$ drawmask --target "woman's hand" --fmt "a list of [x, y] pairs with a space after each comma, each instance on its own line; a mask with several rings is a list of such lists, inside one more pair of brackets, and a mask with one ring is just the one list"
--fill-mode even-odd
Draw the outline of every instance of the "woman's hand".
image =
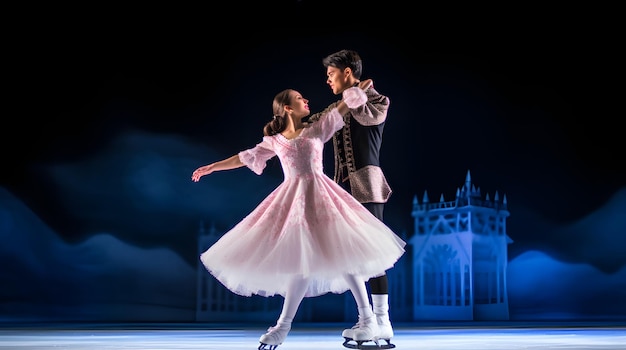
[[[357, 108], [365, 104], [368, 100], [367, 96], [364, 90], [356, 86], [354, 86], [347, 89], [342, 92], [342, 102], [350, 109]], [[345, 114], [346, 112], [340, 111], [341, 114]]]
[[192, 181], [198, 182], [201, 177], [212, 173], [218, 171], [228, 170], [238, 168], [244, 166], [240, 159], [238, 154], [234, 155], [221, 161], [214, 162], [210, 164], [200, 167], [195, 170], [192, 175]]
[[192, 181], [197, 182], [199, 181], [202, 176], [210, 174], [213, 172], [214, 164], [208, 164], [210, 165], [203, 166], [196, 169], [192, 174]]

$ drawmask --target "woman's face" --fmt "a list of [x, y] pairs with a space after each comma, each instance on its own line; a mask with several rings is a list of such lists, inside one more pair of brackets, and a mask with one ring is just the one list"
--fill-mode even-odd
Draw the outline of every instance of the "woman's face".
[[297, 118], [302, 118], [308, 116], [310, 112], [308, 104], [309, 100], [304, 98], [299, 92], [295, 90], [291, 92], [291, 101], [289, 105], [292, 111], [292, 115]]

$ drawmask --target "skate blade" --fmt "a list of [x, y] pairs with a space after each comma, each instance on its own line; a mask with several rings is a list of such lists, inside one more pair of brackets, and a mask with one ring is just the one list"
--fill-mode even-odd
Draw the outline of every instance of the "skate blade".
[[392, 344], [389, 339], [381, 339], [385, 340], [386, 344], [381, 344], [379, 338], [379, 343], [376, 343], [372, 340], [368, 341], [356, 341], [350, 338], [344, 338], [343, 346], [350, 349], [361, 349], [359, 350], [366, 349], [391, 349], [396, 347], [395, 344]]
[[258, 348], [258, 350], [274, 350], [279, 346], [277, 345], [270, 345], [263, 343], [261, 343]]

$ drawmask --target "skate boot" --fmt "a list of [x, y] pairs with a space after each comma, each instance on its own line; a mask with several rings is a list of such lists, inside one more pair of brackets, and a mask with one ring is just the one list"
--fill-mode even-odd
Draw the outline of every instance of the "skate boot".
[[353, 326], [353, 327], [348, 329], [344, 329], [342, 332], [342, 337], [348, 339], [353, 339], [353, 329], [357, 327], [358, 323]]
[[355, 339], [355, 332], [359, 331], [360, 335], [359, 338], [367, 338], [366, 333], [369, 332], [364, 330], [370, 329], [378, 335], [378, 327], [376, 323], [375, 315], [372, 310], [371, 306], [366, 307], [358, 308], [358, 321], [351, 329], [343, 329], [342, 336], [348, 340]]
[[378, 341], [380, 330], [375, 316], [371, 316], [369, 317], [359, 318], [359, 322], [352, 329], [352, 339], [357, 342], [362, 342], [373, 341], [378, 345]]
[[[384, 338], [381, 336], [382, 332], [378, 323], [377, 317], [373, 315], [370, 318], [364, 318], [360, 317], [358, 323], [350, 329], [346, 329], [341, 333], [344, 338], [344, 341], [342, 345], [347, 348], [363, 350], [368, 349], [375, 350], [394, 349], [396, 346], [390, 342], [390, 338]], [[382, 338], [385, 342], [384, 343], [380, 342]], [[390, 335], [389, 331], [384, 335]], [[391, 330], [391, 334], [393, 334], [393, 330]]]
[[379, 326], [380, 330], [379, 338], [386, 340], [388, 343], [394, 335], [393, 329], [389, 317], [388, 294], [372, 294], [373, 311], [376, 316], [377, 322]]
[[342, 332], [342, 337], [343, 337], [350, 340], [354, 339], [354, 332], [356, 329], [360, 329], [362, 326], [361, 316], [360, 318], [359, 316], [359, 320], [352, 328], [346, 329], [345, 328]]
[[379, 338], [386, 340], [388, 343], [392, 337], [393, 338], [394, 334], [393, 329], [391, 323], [387, 314], [383, 315], [381, 315], [377, 314], [376, 317], [377, 323], [379, 327], [380, 332], [379, 333]]
[[290, 330], [291, 326], [286, 324], [277, 324], [276, 326], [270, 327], [266, 333], [259, 338], [260, 344], [257, 350], [274, 350], [286, 339], [287, 335]]
[[370, 308], [359, 308], [359, 320], [357, 324], [350, 329], [346, 329], [341, 333], [345, 340], [343, 344], [346, 347], [354, 349], [360, 349], [370, 347], [374, 347], [374, 345], [364, 345], [362, 344], [371, 341], [376, 344], [375, 347], [379, 346], [378, 342], [380, 330], [375, 316]]

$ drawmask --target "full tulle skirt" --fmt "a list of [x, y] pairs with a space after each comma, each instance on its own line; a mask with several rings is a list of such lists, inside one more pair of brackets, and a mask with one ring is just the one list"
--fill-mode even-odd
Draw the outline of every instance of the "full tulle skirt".
[[350, 289], [344, 279], [345, 274], [354, 274], [366, 281], [370, 278], [382, 275], [395, 264], [404, 252], [405, 242], [347, 192], [325, 175], [308, 175], [312, 178], [301, 177], [285, 180], [248, 215], [200, 255], [200, 260], [209, 272], [232, 292], [242, 296], [259, 295], [263, 296], [284, 295], [289, 281], [295, 276], [308, 278], [309, 286], [305, 296], [310, 297], [330, 293], [342, 293]]

